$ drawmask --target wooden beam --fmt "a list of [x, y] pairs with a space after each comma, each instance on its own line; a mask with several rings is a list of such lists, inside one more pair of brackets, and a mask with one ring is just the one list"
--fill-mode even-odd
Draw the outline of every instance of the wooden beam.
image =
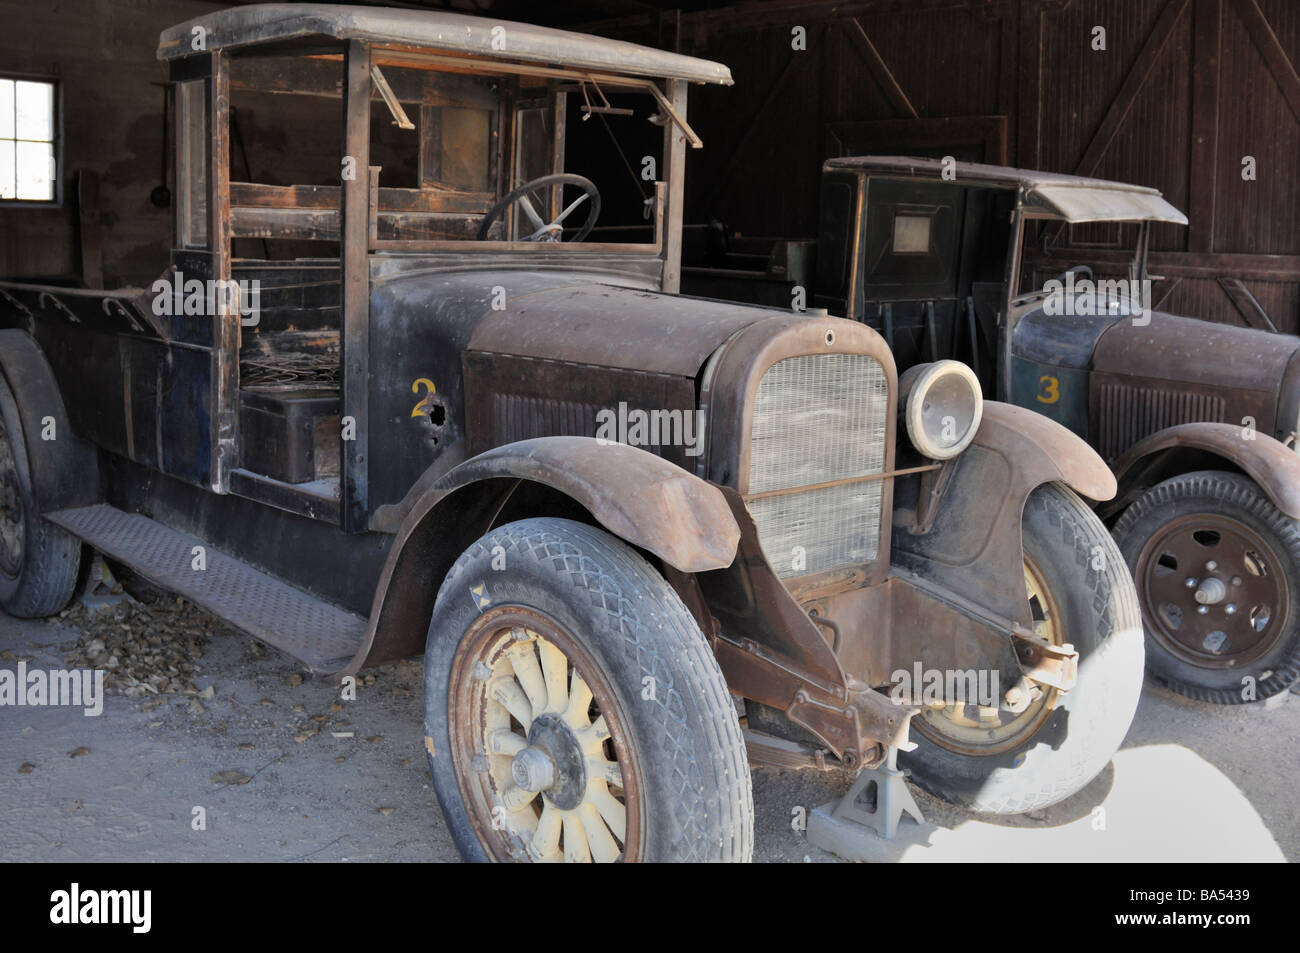
[[1168, 44], [1182, 15], [1187, 8], [1189, 0], [1168, 0], [1154, 26], [1096, 132], [1076, 167], [1075, 172], [1080, 175], [1093, 175], [1130, 112], [1144, 84], [1154, 70], [1161, 54]]
[[848, 22], [847, 33], [853, 43], [862, 54], [873, 77], [884, 93], [892, 109], [901, 117], [914, 119], [920, 116], [870, 38], [858, 17], [851, 17]]
[[1295, 118], [1300, 122], [1300, 76], [1265, 16], [1258, 6], [1257, 0], [1231, 0], [1234, 10], [1242, 21], [1249, 35], [1263, 57], [1274, 79], [1285, 98]]
[[[214, 492], [229, 493], [229, 473], [238, 466], [238, 405], [240, 330], [240, 312], [226, 294], [216, 294], [217, 312], [212, 316], [213, 332], [210, 426], [212, 455], [210, 481]], [[231, 277], [231, 231], [229, 193], [230, 147], [229, 104], [229, 59], [222, 50], [211, 53], [211, 74], [208, 85], [208, 125], [211, 139], [208, 174], [209, 192], [208, 212], [209, 218], [208, 236], [211, 249], [211, 280], [227, 283]]]
[[1217, 177], [1222, 19], [1222, 0], [1195, 0], [1193, 34], [1191, 143], [1189, 177], [1189, 209], [1188, 252], [1213, 252], [1217, 198]]
[[342, 324], [341, 347], [342, 413], [355, 421], [354, 439], [342, 439], [341, 454], [342, 526], [347, 533], [366, 530], [368, 499], [368, 396], [369, 378], [368, 355], [369, 307], [369, 175], [371, 58], [369, 44], [349, 39], [345, 53], [343, 131], [344, 153], [351, 175], [342, 180]]
[[1278, 329], [1262, 306], [1240, 278], [1232, 276], [1223, 276], [1218, 279], [1219, 284], [1228, 296], [1234, 307], [1250, 327], [1266, 330], [1277, 333]]
[[[667, 199], [666, 232], [663, 251], [664, 259], [662, 291], [674, 294], [680, 290], [685, 165], [686, 137], [682, 127], [668, 120], [664, 127], [664, 153], [666, 165]], [[669, 80], [667, 94], [672, 107], [684, 121], [687, 107], [687, 83], [681, 80]]]

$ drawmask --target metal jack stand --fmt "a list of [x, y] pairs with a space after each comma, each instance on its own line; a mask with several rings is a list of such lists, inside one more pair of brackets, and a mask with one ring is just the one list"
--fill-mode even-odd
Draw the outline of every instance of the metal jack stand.
[[95, 553], [80, 600], [90, 613], [135, 601], [132, 597], [124, 591], [99, 553]]
[[[900, 819], [905, 814], [910, 815], [918, 825], [924, 823], [923, 815], [905, 783], [905, 773], [897, 768], [898, 747], [889, 747], [884, 765], [877, 768], [861, 771], [850, 789], [831, 812], [833, 817], [852, 821], [870, 828], [885, 839], [893, 839], [898, 829]], [[875, 805], [866, 810], [857, 803], [862, 794], [867, 794], [867, 803]], [[875, 797], [870, 797], [873, 784]]]
[[[923, 814], [905, 783], [905, 773], [897, 767], [898, 747], [889, 747], [884, 765], [861, 771], [848, 791], [838, 802], [819, 806], [810, 815], [807, 832], [808, 841], [815, 846], [851, 860], [883, 860], [881, 839], [892, 840], [897, 833], [902, 815], [910, 815], [919, 830], [925, 825]], [[867, 831], [873, 832], [877, 837], [867, 836]]]

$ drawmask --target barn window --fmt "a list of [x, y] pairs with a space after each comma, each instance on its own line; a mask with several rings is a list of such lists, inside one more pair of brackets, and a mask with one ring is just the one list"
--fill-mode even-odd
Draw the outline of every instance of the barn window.
[[56, 82], [0, 75], [0, 203], [54, 203], [58, 201], [59, 141], [56, 108], [58, 100]]

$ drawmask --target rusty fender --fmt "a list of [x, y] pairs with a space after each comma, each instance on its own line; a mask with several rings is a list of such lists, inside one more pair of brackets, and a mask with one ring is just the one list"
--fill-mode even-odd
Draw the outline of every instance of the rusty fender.
[[[1116, 480], [1099, 455], [1080, 438], [1053, 420], [1019, 407], [991, 401], [985, 403], [982, 424], [971, 446], [947, 466], [937, 480], [924, 473], [899, 480], [896, 487], [892, 549], [896, 576], [917, 579], [922, 587], [945, 593], [944, 600], [954, 605], [978, 607], [980, 614], [1032, 630], [1030, 608], [1024, 590], [1022, 520], [1026, 499], [1040, 484], [1061, 482], [1094, 501], [1109, 500], [1116, 492]], [[918, 507], [934, 514], [918, 521]]]
[[[740, 530], [719, 489], [670, 462], [641, 449], [579, 436], [533, 438], [497, 447], [456, 466], [436, 481], [403, 518], [381, 575], [372, 606], [368, 631], [356, 656], [337, 676], [352, 674], [360, 668], [421, 654], [439, 585], [458, 556], [496, 523], [510, 496], [524, 483], [542, 484], [581, 505], [598, 524], [616, 536], [659, 557], [671, 568], [685, 574], [725, 568], [734, 561]], [[516, 517], [546, 515], [541, 512], [520, 514]]]
[[[1237, 467], [1258, 484], [1275, 506], [1289, 517], [1300, 520], [1300, 454], [1270, 436], [1227, 423], [1195, 422], [1170, 427], [1147, 437], [1129, 449], [1115, 464], [1115, 472], [1122, 491], [1116, 510], [1156, 483], [1190, 468], [1177, 466], [1177, 450], [1204, 451], [1224, 459]], [[1189, 469], [1204, 469], [1201, 463]]]

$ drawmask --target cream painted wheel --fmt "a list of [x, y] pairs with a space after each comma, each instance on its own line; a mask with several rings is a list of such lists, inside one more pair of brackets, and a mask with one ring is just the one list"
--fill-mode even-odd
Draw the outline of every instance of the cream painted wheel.
[[500, 859], [581, 862], [612, 862], [622, 859], [630, 844], [635, 857], [639, 819], [634, 817], [629, 831], [628, 804], [636, 805], [634, 771], [625, 779], [618, 752], [628, 744], [620, 726], [617, 742], [610, 722], [617, 724], [607, 685], [590, 685], [591, 669], [574, 663], [579, 648], [550, 620], [520, 607], [504, 607], [482, 615], [466, 636], [453, 668], [453, 755], [476, 829]]

